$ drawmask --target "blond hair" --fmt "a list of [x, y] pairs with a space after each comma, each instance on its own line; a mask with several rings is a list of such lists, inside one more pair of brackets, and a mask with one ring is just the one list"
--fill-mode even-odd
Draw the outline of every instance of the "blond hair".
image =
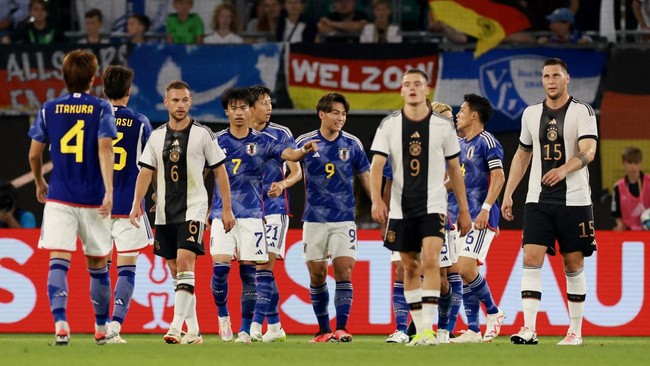
[[433, 111], [441, 114], [447, 111], [449, 111], [453, 113], [451, 106], [447, 104], [433, 101], [435, 102], [431, 102], [431, 106]]

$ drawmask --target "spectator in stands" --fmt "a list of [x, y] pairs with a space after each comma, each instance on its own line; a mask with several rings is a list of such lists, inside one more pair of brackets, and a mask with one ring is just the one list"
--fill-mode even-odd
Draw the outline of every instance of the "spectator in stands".
[[278, 26], [276, 32], [276, 40], [281, 42], [298, 43], [302, 42], [313, 43], [316, 39], [317, 31], [316, 24], [305, 16], [304, 12], [305, 8], [305, 0], [284, 0], [284, 10], [278, 23]]
[[391, 24], [391, 19], [390, 18], [392, 13], [391, 0], [373, 0], [373, 14], [375, 19], [373, 23], [366, 24], [362, 32], [360, 39], [360, 43], [400, 43], [402, 40], [399, 25]]
[[16, 189], [10, 182], [4, 181], [0, 181], [0, 228], [36, 228], [36, 222], [34, 214], [31, 212], [23, 210], [17, 207], [17, 193]]
[[321, 18], [317, 24], [318, 29], [322, 38], [322, 33], [330, 33], [334, 32], [341, 33], [354, 33], [351, 35], [335, 36], [337, 37], [328, 36], [326, 41], [340, 41], [350, 43], [358, 43], [359, 39], [359, 34], [370, 20], [366, 13], [356, 10], [356, 0], [335, 0], [334, 5], [334, 11], [326, 16]]
[[29, 14], [32, 19], [32, 21], [16, 29], [10, 36], [6, 36], [2, 38], [2, 43], [5, 44], [15, 43], [20, 44], [51, 44], [63, 42], [64, 38], [58, 28], [48, 22], [48, 14], [47, 3], [43, 0], [31, 0], [29, 7]]
[[265, 37], [258, 39], [264, 41], [270, 41], [274, 40], [280, 18], [280, 16], [282, 9], [282, 5], [279, 0], [259, 0], [257, 7], [257, 17], [249, 21], [246, 28], [247, 33], [256, 34], [263, 34]]
[[11, 34], [12, 30], [18, 27], [19, 24], [29, 16], [29, 0], [0, 0], [0, 37]]
[[109, 38], [102, 37], [101, 33], [103, 24], [103, 16], [101, 11], [97, 8], [93, 8], [86, 12], [84, 18], [85, 27], [86, 31], [86, 36], [78, 40], [78, 44], [105, 44], [109, 43]]
[[617, 223], [612, 230], [618, 231], [633, 230], [644, 230], [640, 219], [641, 215], [644, 210], [650, 207], [650, 175], [646, 175], [641, 171], [642, 159], [642, 151], [636, 147], [628, 147], [623, 150], [622, 157], [622, 164], [626, 175], [614, 184], [611, 208], [611, 214]]
[[128, 17], [127, 24], [127, 41], [133, 44], [140, 44], [147, 42], [146, 32], [147, 33], [149, 29], [151, 24], [150, 19], [146, 15], [140, 14], [133, 14]]
[[592, 39], [588, 36], [583, 34], [573, 27], [575, 20], [574, 15], [569, 8], [558, 8], [546, 17], [550, 21], [549, 28], [552, 34], [549, 38], [545, 36], [538, 38], [537, 42], [540, 44], [555, 43], [565, 43], [580, 44], [591, 43]]
[[173, 6], [176, 12], [168, 15], [166, 23], [167, 39], [167, 43], [180, 44], [203, 44], [204, 28], [202, 20], [198, 14], [190, 12], [193, 6], [193, 0], [173, 0]]
[[[636, 19], [638, 23], [638, 30], [642, 30], [650, 33], [650, 0], [633, 0], [632, 7], [633, 12]], [[645, 35], [641, 38], [647, 41], [650, 40], [650, 36]]]
[[234, 5], [227, 3], [223, 3], [216, 6], [213, 13], [212, 24], [213, 33], [205, 37], [204, 42], [206, 44], [239, 44], [243, 43], [243, 38], [237, 34], [241, 29], [241, 20], [238, 12]]

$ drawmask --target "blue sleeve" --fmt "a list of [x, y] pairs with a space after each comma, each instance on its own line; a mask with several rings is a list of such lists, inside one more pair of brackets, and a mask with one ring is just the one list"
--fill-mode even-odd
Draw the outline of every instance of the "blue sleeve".
[[148, 118], [140, 113], [139, 117], [142, 124], [143, 125], [142, 142], [143, 149], [149, 139], [152, 132], [153, 128]]
[[103, 100], [102, 99], [100, 106], [101, 107], [99, 127], [97, 139], [101, 138], [110, 137], [114, 140], [117, 136], [117, 127], [116, 127], [113, 109], [109, 103]]
[[383, 169], [383, 176], [388, 180], [393, 180], [392, 168], [391, 166], [390, 159], [388, 159], [387, 158], [386, 163]]
[[39, 111], [32, 126], [29, 128], [28, 134], [30, 137], [32, 139], [45, 144], [49, 143], [49, 136], [45, 124], [45, 120], [44, 116], [45, 112], [45, 108], [43, 106]]
[[355, 149], [356, 151], [354, 163], [354, 169], [357, 174], [366, 172], [370, 170], [370, 164], [365, 152], [359, 145], [355, 144]]
[[504, 157], [504, 154], [503, 149], [499, 141], [495, 138], [493, 139], [494, 143], [490, 148], [490, 144], [486, 145], [487, 150], [486, 153], [486, 158], [488, 161], [492, 161], [497, 160], [503, 161]]
[[36, 228], [36, 219], [33, 213], [29, 211], [22, 211], [21, 209], [19, 220], [20, 225], [24, 228]]
[[282, 152], [288, 147], [286, 141], [281, 141], [276, 139], [269, 136], [265, 140], [266, 145], [267, 143], [269, 153], [266, 158], [273, 159], [277, 159], [281, 160]]

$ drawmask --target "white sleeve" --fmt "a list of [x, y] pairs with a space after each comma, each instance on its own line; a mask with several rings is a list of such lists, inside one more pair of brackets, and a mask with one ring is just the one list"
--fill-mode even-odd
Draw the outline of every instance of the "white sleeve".
[[444, 139], [443, 148], [444, 155], [446, 159], [451, 159], [458, 156], [460, 153], [460, 146], [456, 132], [452, 126], [449, 124], [445, 131], [446, 138]]
[[225, 159], [225, 155], [223, 151], [220, 147], [216, 138], [212, 139], [212, 135], [206, 132], [204, 139], [203, 146], [204, 144], [204, 152], [208, 167], [212, 170], [222, 163]]
[[527, 107], [522, 115], [521, 122], [521, 129], [520, 133], [519, 142], [522, 145], [526, 147], [532, 148], [533, 144], [532, 135], [529, 130], [528, 128], [528, 124], [526, 122], [528, 118], [527, 116], [529, 111]]
[[389, 117], [386, 117], [380, 124], [377, 130], [371, 146], [371, 151], [374, 153], [379, 153], [385, 156], [389, 156], [389, 138], [390, 134], [389, 130], [391, 126]]
[[585, 108], [582, 108], [580, 113], [578, 115], [578, 140], [585, 138], [592, 138], [597, 140], [598, 138], [597, 124], [595, 114], [593, 110], [589, 105], [585, 105]]
[[154, 150], [154, 144], [156, 140], [155, 138], [150, 138], [147, 142], [139, 160], [139, 165], [148, 167], [154, 170], [157, 168], [157, 161], [156, 154]]

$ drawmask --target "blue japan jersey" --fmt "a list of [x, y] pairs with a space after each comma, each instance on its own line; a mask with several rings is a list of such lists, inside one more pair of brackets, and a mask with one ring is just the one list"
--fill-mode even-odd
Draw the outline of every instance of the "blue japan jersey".
[[360, 141], [354, 136], [342, 131], [334, 141], [328, 141], [317, 130], [300, 136], [297, 140], [297, 146], [301, 147], [311, 140], [315, 139], [319, 140], [317, 152], [307, 155], [303, 161], [303, 171], [305, 182], [305, 191], [306, 197], [303, 221], [310, 222], [342, 222], [355, 220], [355, 204], [353, 188], [353, 180], [355, 175], [369, 171], [370, 164]]
[[[289, 214], [288, 193], [285, 188], [283, 194], [278, 197], [269, 197], [268, 193], [271, 183], [281, 181], [285, 178], [285, 162], [280, 158], [267, 161], [265, 165], [265, 169], [263, 181], [263, 202], [265, 215], [278, 214]], [[274, 137], [278, 142], [286, 147], [296, 148], [296, 144], [291, 131], [287, 128], [271, 122], [261, 131]]]
[[98, 150], [98, 138], [117, 138], [117, 133], [113, 110], [109, 102], [84, 93], [71, 93], [44, 103], [28, 133], [33, 140], [50, 145], [50, 154], [53, 164], [53, 168], [50, 178], [47, 199], [78, 206], [99, 207], [102, 203], [105, 191], [100, 166]]
[[[269, 134], [251, 129], [246, 137], [239, 139], [234, 137], [227, 128], [217, 134], [216, 140], [226, 155], [226, 159], [224, 165], [227, 171], [230, 182], [232, 208], [235, 218], [263, 218], [262, 185], [266, 161], [274, 159], [279, 159], [282, 153], [287, 146], [280, 143]], [[223, 207], [219, 189], [215, 187], [210, 215], [211, 219], [220, 218]]]
[[[468, 141], [464, 138], [459, 139], [461, 149], [460, 160], [461, 171], [463, 175], [467, 193], [469, 210], [472, 221], [477, 217], [487, 196], [489, 185], [490, 175], [490, 171], [494, 169], [503, 169], [503, 148], [497, 139], [490, 133], [486, 131], [482, 131], [479, 135], [475, 136], [472, 140]], [[494, 229], [498, 228], [500, 216], [500, 206], [498, 200], [491, 207], [488, 223], [488, 226]], [[458, 204], [453, 193], [449, 195], [449, 212], [453, 222], [455, 222], [458, 214]]]
[[114, 150], [115, 158], [113, 183], [114, 183], [113, 207], [112, 214], [113, 217], [128, 217], [130, 212], [134, 195], [135, 185], [139, 171], [138, 161], [145, 146], [151, 134], [152, 128], [151, 124], [147, 117], [126, 107], [120, 106], [113, 107], [115, 118], [115, 123], [117, 127], [117, 138], [114, 142]]

